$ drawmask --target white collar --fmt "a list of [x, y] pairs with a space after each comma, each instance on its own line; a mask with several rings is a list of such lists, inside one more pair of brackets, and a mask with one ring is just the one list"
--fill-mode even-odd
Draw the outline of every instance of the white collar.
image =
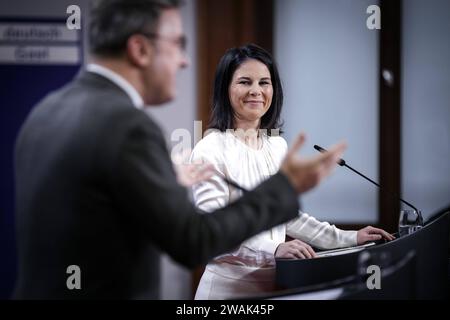
[[86, 66], [86, 70], [89, 72], [95, 73], [104, 77], [108, 79], [114, 83], [122, 89], [130, 98], [133, 104], [136, 108], [141, 109], [144, 107], [144, 102], [142, 98], [138, 92], [127, 80], [117, 73], [108, 68], [94, 63], [91, 63]]

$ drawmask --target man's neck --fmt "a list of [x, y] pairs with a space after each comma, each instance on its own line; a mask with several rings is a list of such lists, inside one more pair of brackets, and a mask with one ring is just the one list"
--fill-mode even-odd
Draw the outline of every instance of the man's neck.
[[108, 79], [114, 83], [122, 89], [130, 98], [133, 104], [136, 108], [141, 109], [145, 106], [144, 99], [142, 94], [139, 90], [140, 86], [139, 87], [140, 82], [136, 80], [137, 71], [130, 66], [123, 65], [120, 62], [101, 59], [98, 59], [90, 61], [86, 68], [87, 71], [96, 73]]
[[124, 78], [128, 83], [134, 87], [141, 97], [144, 97], [144, 91], [143, 86], [139, 79], [138, 71], [131, 67], [127, 62], [120, 59], [108, 58], [93, 58], [90, 62], [99, 65], [112, 71]]

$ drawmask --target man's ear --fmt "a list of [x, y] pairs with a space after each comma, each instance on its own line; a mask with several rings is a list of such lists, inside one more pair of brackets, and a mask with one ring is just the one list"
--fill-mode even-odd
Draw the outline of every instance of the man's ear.
[[150, 43], [148, 39], [142, 35], [137, 34], [129, 37], [127, 41], [126, 52], [128, 58], [131, 63], [139, 67], [145, 67], [149, 65], [152, 61], [154, 52], [154, 47]]

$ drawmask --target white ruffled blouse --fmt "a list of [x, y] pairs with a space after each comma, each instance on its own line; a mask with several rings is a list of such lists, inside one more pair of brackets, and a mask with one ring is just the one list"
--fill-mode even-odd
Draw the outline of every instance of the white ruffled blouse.
[[[260, 149], [253, 149], [240, 140], [231, 132], [225, 132], [213, 131], [201, 140], [195, 147], [191, 156], [191, 162], [206, 161], [213, 164], [218, 173], [236, 182], [247, 189], [253, 188], [278, 171], [281, 163], [287, 151], [287, 144], [283, 137], [262, 135]], [[299, 212], [299, 217], [289, 222], [265, 231], [247, 240], [234, 250], [215, 258], [215, 262], [222, 262], [251, 267], [266, 267], [274, 265], [274, 254], [279, 244], [285, 241], [286, 235], [304, 241], [317, 248], [327, 249], [357, 245], [357, 231], [344, 231], [326, 222], [321, 222], [306, 213]], [[229, 185], [217, 175], [204, 182], [200, 183], [193, 187], [193, 194], [195, 203], [202, 211], [209, 212], [225, 206], [241, 196], [241, 191]]]

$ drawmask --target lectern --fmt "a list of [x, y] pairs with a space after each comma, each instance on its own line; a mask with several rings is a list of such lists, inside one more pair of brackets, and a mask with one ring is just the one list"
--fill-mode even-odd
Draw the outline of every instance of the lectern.
[[[389, 242], [365, 248], [361, 251], [334, 256], [312, 259], [300, 259], [296, 260], [276, 259], [276, 284], [281, 289], [296, 289], [303, 292], [306, 287], [314, 287], [325, 289], [326, 285], [330, 287], [343, 287], [351, 285], [361, 280], [361, 264], [359, 260], [362, 252], [367, 252], [369, 257], [373, 258], [372, 263], [379, 264], [381, 269], [398, 264], [405, 260], [409, 254], [414, 256], [409, 263], [408, 271], [413, 273], [412, 281], [407, 290], [411, 291], [409, 297], [420, 299], [446, 299], [448, 294], [448, 263], [450, 219], [450, 211], [436, 216], [421, 229], [412, 234], [407, 235]], [[386, 293], [383, 297], [383, 288], [378, 293], [380, 298], [389, 298]], [[395, 279], [395, 274], [390, 279]]]

